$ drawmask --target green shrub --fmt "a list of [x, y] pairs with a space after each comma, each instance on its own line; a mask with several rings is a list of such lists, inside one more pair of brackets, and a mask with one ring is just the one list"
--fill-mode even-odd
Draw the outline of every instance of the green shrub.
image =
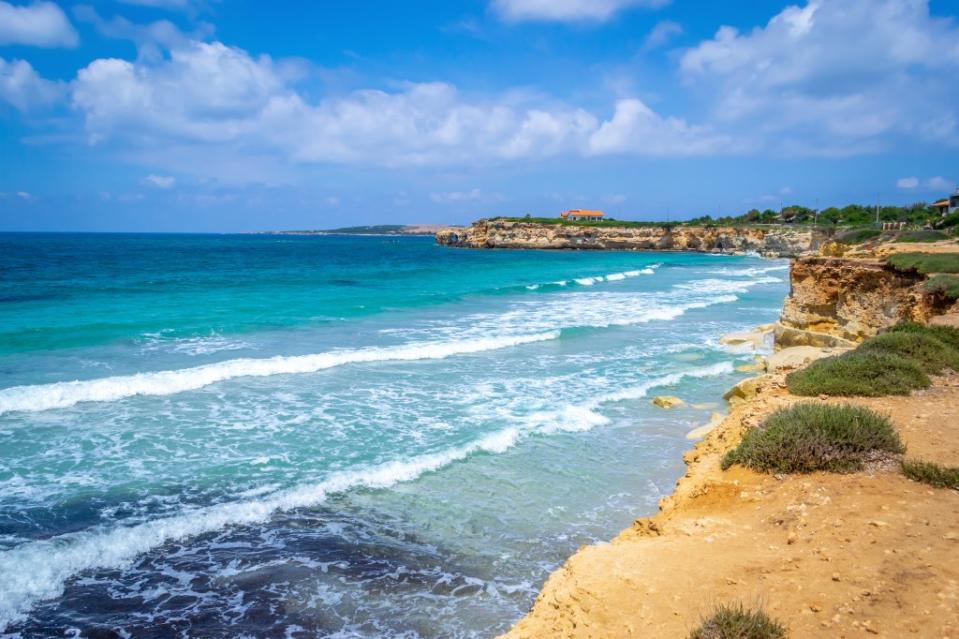
[[883, 353], [899, 356], [914, 362], [926, 373], [938, 374], [945, 368], [959, 370], [959, 351], [935, 337], [928, 332], [908, 332], [900, 331], [881, 334], [866, 341], [858, 347], [857, 353]]
[[911, 479], [936, 487], [959, 490], [959, 467], [947, 467], [935, 463], [918, 460], [903, 460], [901, 467], [904, 474]]
[[959, 351], [959, 329], [947, 326], [934, 326], [912, 322], [902, 322], [889, 330], [893, 333], [916, 333], [929, 335], [948, 345]]
[[872, 239], [878, 238], [882, 234], [880, 230], [866, 227], [868, 228], [854, 228], [839, 234], [835, 237], [835, 241], [845, 244], [854, 245], [863, 243]]
[[939, 273], [959, 273], [959, 253], [924, 253], [912, 252], [896, 254], [889, 257], [888, 263], [898, 270], [905, 272], [916, 272], [924, 274]]
[[938, 295], [946, 299], [953, 300], [959, 299], [959, 276], [944, 274], [936, 274], [924, 283], [922, 287], [924, 291], [931, 294]]
[[695, 630], [690, 634], [688, 639], [782, 639], [787, 636], [786, 629], [779, 623], [772, 619], [762, 610], [756, 611], [747, 610], [740, 604], [735, 605], [720, 605], [708, 619], [704, 619], [700, 627]]
[[887, 418], [866, 408], [848, 405], [840, 406], [807, 402], [779, 410], [759, 426], [748, 431], [738, 446], [727, 454], [722, 461], [723, 469], [738, 463], [761, 472], [800, 473], [823, 471], [844, 473], [859, 470], [866, 461], [904, 452], [904, 448], [898, 435]]
[[885, 353], [853, 351], [842, 355], [817, 360], [805, 368], [789, 374], [786, 379], [787, 387], [793, 395], [814, 396], [822, 394], [836, 396], [863, 396], [906, 395], [914, 390], [927, 387], [932, 383], [917, 363], [902, 357]]
[[896, 241], [910, 243], [915, 243], [934, 242], [949, 239], [949, 235], [940, 231], [930, 230], [919, 230], [917, 231], [907, 231], [899, 234]]

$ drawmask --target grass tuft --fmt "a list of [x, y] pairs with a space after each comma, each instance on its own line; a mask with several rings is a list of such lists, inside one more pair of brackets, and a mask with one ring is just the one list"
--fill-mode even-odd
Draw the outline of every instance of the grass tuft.
[[793, 395], [806, 396], [828, 395], [835, 396], [861, 396], [874, 397], [890, 395], [907, 395], [912, 391], [930, 386], [931, 381], [918, 364], [901, 356], [878, 352], [861, 352], [857, 350], [841, 355], [817, 360], [803, 369], [790, 373], [786, 379], [787, 388]]
[[907, 331], [889, 332], [881, 334], [866, 341], [858, 347], [857, 353], [877, 353], [898, 356], [916, 363], [925, 372], [931, 374], [937, 374], [947, 367], [959, 371], [959, 352], [948, 344], [935, 337], [931, 331]]
[[792, 473], [805, 473], [819, 471], [843, 473], [860, 470], [865, 462], [904, 452], [904, 446], [888, 418], [865, 408], [850, 405], [840, 406], [806, 402], [777, 411], [759, 426], [748, 431], [738, 446], [725, 455], [722, 461], [723, 469], [739, 464], [761, 472]]
[[708, 619], [704, 619], [701, 625], [689, 635], [689, 639], [782, 639], [787, 636], [785, 627], [771, 618], [763, 611], [746, 610], [740, 603], [736, 605], [720, 605]]
[[869, 228], [855, 228], [839, 234], [835, 237], [836, 242], [849, 245], [858, 245], [881, 236], [882, 232], [877, 229]]
[[959, 467], [948, 467], [935, 463], [919, 460], [903, 460], [901, 467], [904, 474], [911, 479], [936, 487], [959, 490]]
[[905, 272], [917, 272], [922, 274], [943, 273], [959, 273], [959, 253], [931, 253], [911, 252], [896, 254], [889, 257], [888, 263], [897, 270]]

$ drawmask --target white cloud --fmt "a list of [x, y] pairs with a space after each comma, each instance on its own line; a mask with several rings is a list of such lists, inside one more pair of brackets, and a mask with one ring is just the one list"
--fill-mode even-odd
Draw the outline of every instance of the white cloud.
[[632, 98], [618, 101], [612, 118], [602, 123], [588, 139], [588, 150], [590, 154], [597, 155], [612, 153], [635, 153], [652, 156], [683, 156], [721, 153], [735, 150], [732, 141], [703, 127], [690, 125], [686, 121], [676, 118], [663, 118], [638, 99]]
[[956, 183], [950, 180], [940, 176], [930, 178], [927, 182], [928, 190], [948, 192], [956, 188]]
[[644, 43], [644, 49], [649, 50], [662, 47], [675, 37], [683, 33], [683, 28], [679, 23], [669, 20], [663, 20], [656, 24], [646, 37]]
[[492, 0], [491, 7], [503, 19], [510, 22], [533, 21], [553, 21], [568, 22], [587, 21], [602, 22], [609, 19], [621, 10], [635, 6], [655, 8], [669, 4], [670, 0]]
[[19, 6], [0, 0], [0, 45], [25, 45], [45, 47], [72, 47], [77, 45], [79, 41], [78, 35], [59, 6], [51, 2], [35, 2], [29, 5]]
[[16, 192], [16, 196], [25, 201], [30, 201], [34, 199], [34, 198], [29, 192], [23, 191]]
[[456, 191], [430, 194], [430, 199], [435, 202], [444, 204], [480, 200], [482, 197], [482, 191], [476, 187], [468, 191]]
[[687, 51], [681, 59], [681, 75], [711, 104], [714, 121], [754, 136], [779, 152], [839, 155], [877, 151], [892, 137], [935, 137], [938, 142], [959, 145], [953, 112], [959, 96], [959, 85], [942, 80], [959, 72], [959, 30], [952, 21], [932, 17], [926, 0], [811, 0], [802, 6], [789, 6], [764, 25], [743, 34], [733, 27], [721, 27], [714, 37]]
[[655, 156], [682, 156], [721, 151], [726, 141], [703, 127], [693, 126], [680, 119], [661, 117], [637, 99], [617, 102], [612, 118], [605, 122], [588, 110], [526, 94], [512, 93], [484, 98], [466, 97], [449, 83], [411, 83], [392, 91], [367, 89], [312, 102], [296, 90], [287, 67], [265, 56], [254, 58], [242, 50], [219, 43], [192, 43], [171, 49], [168, 59], [143, 59], [133, 62], [117, 59], [98, 59], [79, 71], [73, 86], [72, 104], [83, 115], [90, 142], [110, 141], [133, 146], [182, 145], [226, 145], [242, 147], [245, 157], [255, 152], [271, 153], [294, 163], [328, 163], [397, 166], [477, 164], [569, 154], [590, 155], [621, 153]]
[[29, 63], [23, 60], [8, 61], [0, 57], [0, 100], [7, 102], [22, 112], [26, 112], [36, 108], [48, 106], [58, 101], [65, 95], [66, 89], [63, 84], [43, 79], [37, 73]]
[[144, 181], [147, 185], [162, 189], [167, 189], [172, 188], [176, 182], [175, 177], [152, 174], [145, 176]]
[[916, 177], [904, 177], [897, 180], [896, 184], [897, 188], [909, 190], [910, 189], [914, 189], [918, 187], [920, 183], [919, 179]]

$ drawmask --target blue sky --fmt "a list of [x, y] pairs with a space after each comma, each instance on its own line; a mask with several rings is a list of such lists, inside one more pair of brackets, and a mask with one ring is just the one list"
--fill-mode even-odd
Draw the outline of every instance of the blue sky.
[[330, 227], [374, 223], [460, 223], [495, 214], [553, 215], [569, 207], [596, 207], [624, 219], [673, 219], [800, 203], [810, 206], [868, 202], [908, 203], [941, 197], [957, 187], [959, 161], [959, 0], [814, 0], [792, 4], [762, 0], [728, 3], [675, 0], [536, 0], [293, 2], [222, 0], [122, 0], [84, 4], [0, 0], [0, 230], [223, 231]]

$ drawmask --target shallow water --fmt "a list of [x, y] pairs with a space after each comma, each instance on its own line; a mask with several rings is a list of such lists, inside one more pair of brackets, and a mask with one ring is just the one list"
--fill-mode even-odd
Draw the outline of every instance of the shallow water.
[[[740, 377], [732, 368], [752, 355], [718, 346], [718, 335], [776, 319], [786, 288], [786, 262], [692, 254], [458, 250], [435, 246], [430, 238], [110, 235], [0, 235], [0, 575], [0, 627], [13, 636], [392, 637], [485, 637], [505, 629], [527, 610], [544, 578], [580, 545], [608, 539], [638, 515], [651, 512], [681, 473], [686, 431], [706, 421], [725, 389]], [[655, 409], [648, 397], [667, 392], [713, 408]]]

